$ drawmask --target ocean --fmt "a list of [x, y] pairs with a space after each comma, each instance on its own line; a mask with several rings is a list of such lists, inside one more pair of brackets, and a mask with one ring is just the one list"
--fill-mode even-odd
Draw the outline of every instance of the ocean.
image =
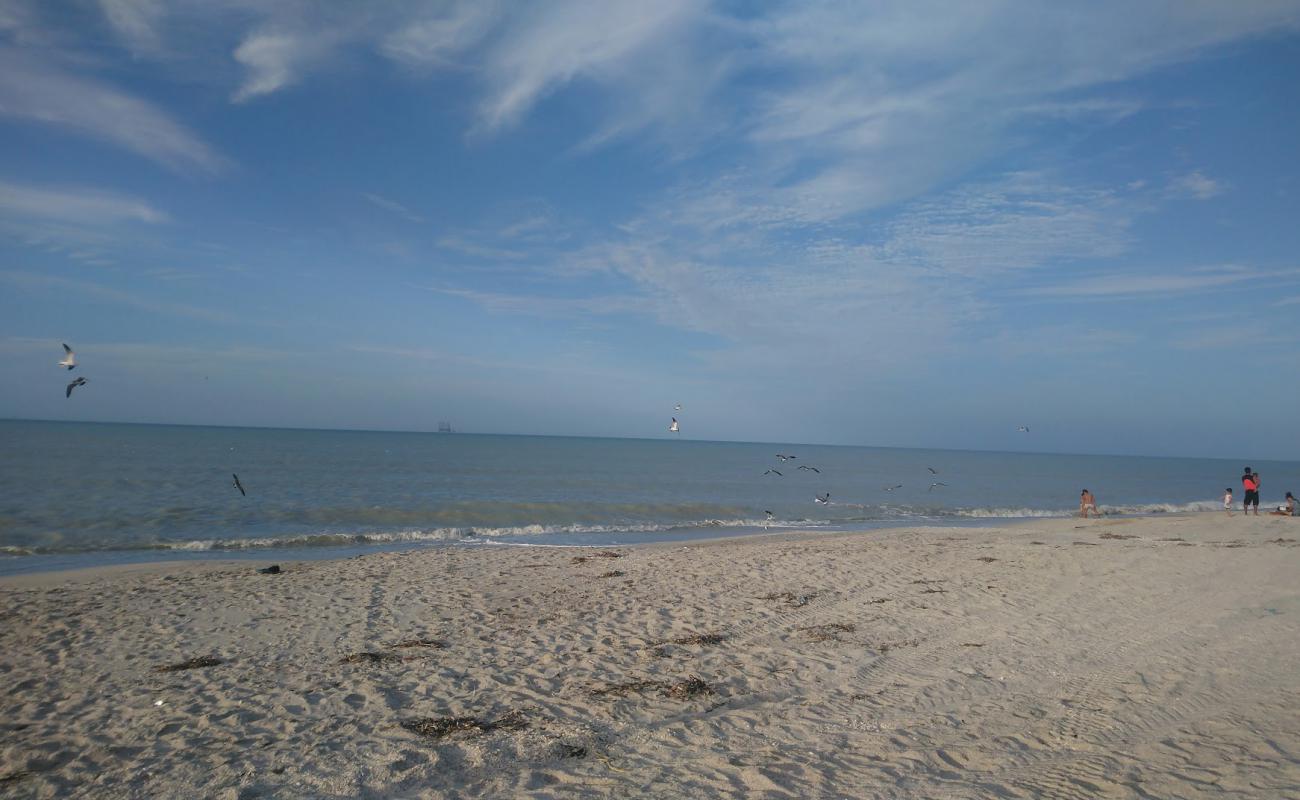
[[[615, 545], [810, 528], [832, 530], [913, 525], [978, 525], [1016, 518], [1066, 516], [1076, 512], [1080, 489], [1091, 488], [1105, 513], [1131, 515], [1219, 509], [1224, 486], [1240, 497], [1239, 474], [1247, 463], [1262, 474], [1264, 505], [1279, 505], [1286, 490], [1300, 489], [1300, 462], [1043, 454], [706, 441], [270, 429], [0, 420], [0, 574], [152, 560], [244, 557], [269, 561], [346, 556], [383, 549], [454, 545]], [[237, 473], [248, 496], [232, 486]], [[829, 491], [828, 505], [813, 501]]]

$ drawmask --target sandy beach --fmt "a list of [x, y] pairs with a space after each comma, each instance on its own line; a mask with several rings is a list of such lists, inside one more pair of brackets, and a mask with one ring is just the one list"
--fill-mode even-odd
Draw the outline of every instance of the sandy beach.
[[831, 535], [798, 534], [626, 548], [451, 547], [282, 566], [282, 575], [259, 574], [252, 563], [168, 564], [0, 580], [0, 797], [467, 797], [1300, 798], [1300, 519], [1195, 514], [1138, 519], [1042, 520], [990, 529], [920, 528]]

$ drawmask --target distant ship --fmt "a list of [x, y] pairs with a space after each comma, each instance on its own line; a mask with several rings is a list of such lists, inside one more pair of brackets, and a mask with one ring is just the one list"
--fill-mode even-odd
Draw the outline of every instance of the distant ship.
[[453, 433], [454, 431], [450, 423], [445, 421], [439, 421], [437, 428], [437, 433]]

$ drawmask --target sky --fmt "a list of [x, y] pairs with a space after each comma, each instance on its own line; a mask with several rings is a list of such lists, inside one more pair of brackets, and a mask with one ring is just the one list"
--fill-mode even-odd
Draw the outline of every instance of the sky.
[[[313, 2], [309, 0], [0, 0], [0, 417], [428, 431], [445, 419], [460, 431], [663, 438], [675, 414], [684, 438], [1033, 451], [1296, 459], [1300, 444], [1300, 0], [1096, 2], [580, 2]], [[79, 353], [76, 373], [58, 369], [64, 341]], [[66, 399], [64, 385], [78, 374], [89, 382]]]

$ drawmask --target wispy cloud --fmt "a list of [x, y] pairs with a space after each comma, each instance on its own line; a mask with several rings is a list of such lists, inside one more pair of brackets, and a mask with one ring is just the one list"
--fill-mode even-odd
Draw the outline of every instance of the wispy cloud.
[[1172, 195], [1189, 197], [1199, 200], [1207, 200], [1222, 193], [1224, 189], [1223, 184], [1206, 176], [1198, 170], [1188, 174], [1180, 176], [1171, 181], [1169, 189]]
[[308, 68], [322, 59], [336, 41], [335, 35], [328, 31], [298, 32], [267, 30], [253, 33], [246, 37], [233, 52], [234, 59], [246, 68], [245, 80], [231, 97], [233, 102], [240, 103], [279, 91], [297, 82]]
[[1088, 279], [1052, 285], [1013, 290], [1011, 294], [1027, 297], [1064, 298], [1127, 298], [1148, 297], [1152, 295], [1172, 295], [1204, 291], [1261, 279], [1267, 276], [1258, 272], [1235, 269], [1221, 272], [1192, 274], [1122, 274], [1100, 275]]
[[137, 198], [84, 187], [72, 187], [52, 188], [29, 186], [0, 181], [0, 208], [10, 214], [23, 217], [47, 219], [95, 225], [128, 221], [159, 223], [167, 220], [167, 215]]
[[47, 274], [8, 270], [2, 270], [0, 274], [0, 280], [23, 289], [41, 291], [70, 292], [87, 296], [102, 301], [130, 307], [149, 312], [190, 318], [208, 322], [233, 323], [240, 321], [223, 312], [189, 304], [156, 299], [87, 281], [73, 280]]
[[199, 137], [151, 104], [94, 80], [67, 73], [29, 54], [0, 46], [0, 114], [70, 129], [82, 135], [118, 146], [177, 171], [217, 172], [227, 162]]
[[375, 205], [393, 213], [409, 221], [416, 223], [420, 223], [424, 221], [422, 217], [401, 204], [388, 198], [372, 193], [363, 193], [363, 198]]

